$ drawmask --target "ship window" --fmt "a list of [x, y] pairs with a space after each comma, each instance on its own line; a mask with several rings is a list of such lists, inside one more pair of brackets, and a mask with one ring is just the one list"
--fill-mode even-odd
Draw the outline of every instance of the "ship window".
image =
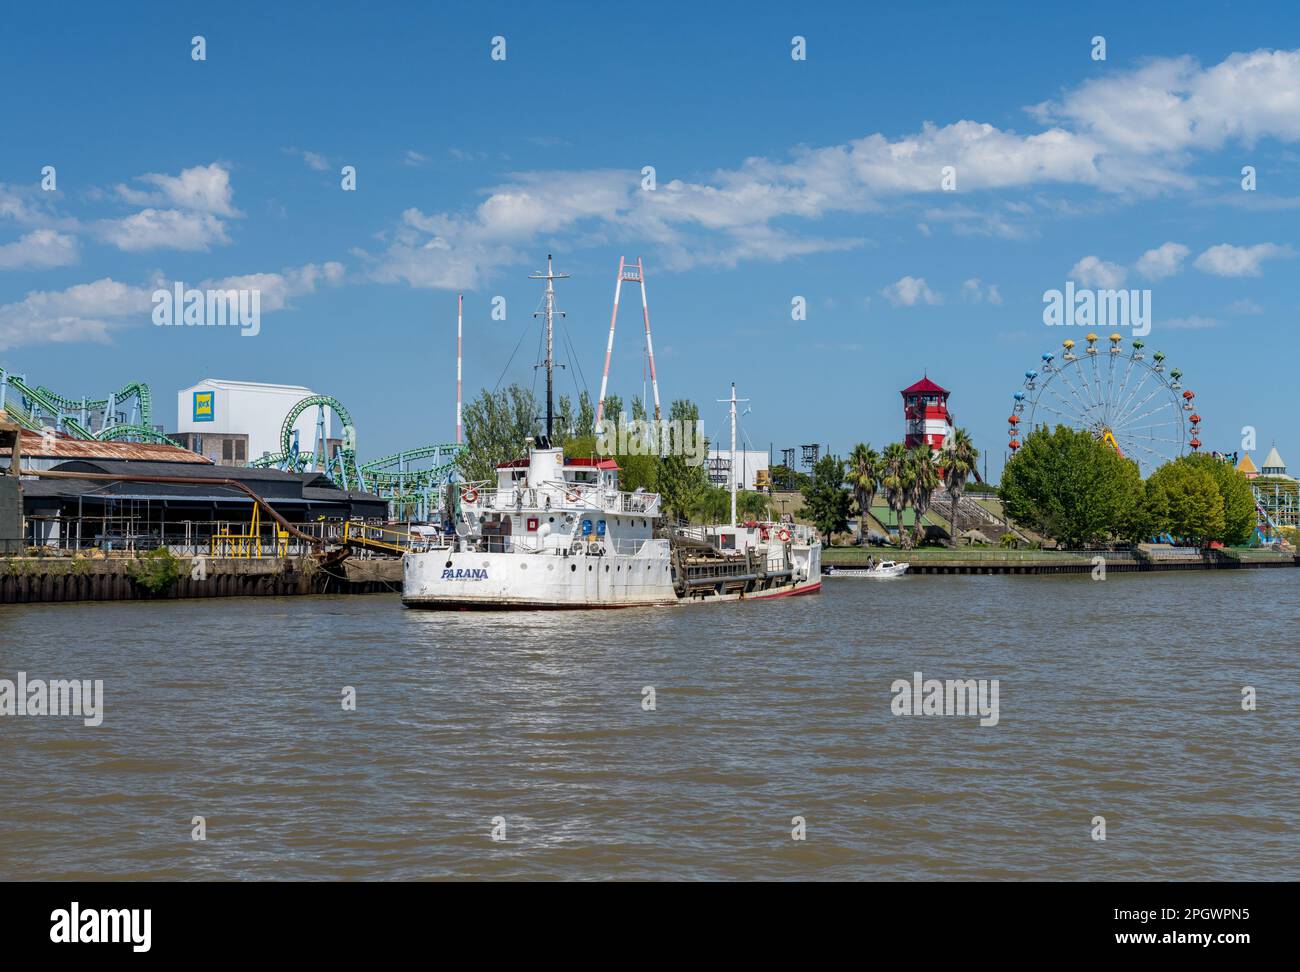
[[590, 571], [591, 569], [591, 564], [588, 564], [587, 566], [587, 570]]
[[576, 572], [576, 564], [571, 564], [571, 570], [572, 572]]
[[606, 572], [609, 572], [609, 565], [606, 565], [605, 568]]

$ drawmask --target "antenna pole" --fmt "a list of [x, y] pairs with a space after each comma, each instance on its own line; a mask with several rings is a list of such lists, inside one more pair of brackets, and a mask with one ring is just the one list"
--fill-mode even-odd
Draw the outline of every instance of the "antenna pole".
[[456, 371], [457, 393], [456, 416], [456, 444], [462, 444], [462, 329], [463, 307], [463, 294], [458, 296], [457, 339], [457, 364]]
[[[569, 274], [556, 274], [553, 269], [553, 256], [548, 254], [547, 272], [530, 274], [530, 278], [546, 280], [544, 311], [542, 312], [546, 325], [546, 357], [545, 362], [547, 382], [546, 421], [546, 435], [548, 446], [553, 433], [553, 326], [555, 313], [553, 280], [568, 278]], [[563, 312], [559, 312], [561, 317], [565, 316]]]
[[552, 257], [548, 253], [548, 276], [546, 288], [546, 307], [545, 311], [546, 327], [546, 380], [547, 384], [546, 421], [546, 433], [548, 445], [553, 433], [553, 318], [554, 296], [552, 273]]
[[736, 403], [750, 401], [746, 399], [737, 399], [736, 394], [735, 381], [731, 385], [731, 394], [729, 399], [717, 401], [729, 403], [730, 408], [731, 454], [729, 475], [730, 483], [730, 504], [731, 526], [736, 526], [737, 520], [736, 506], [737, 494], [736, 467]]

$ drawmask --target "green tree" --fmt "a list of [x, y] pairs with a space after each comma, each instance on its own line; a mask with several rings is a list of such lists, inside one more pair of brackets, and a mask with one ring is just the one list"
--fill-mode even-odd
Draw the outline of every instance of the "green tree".
[[829, 542], [832, 533], [846, 530], [852, 496], [844, 487], [845, 475], [845, 463], [837, 457], [829, 454], [820, 458], [813, 468], [811, 480], [803, 489], [804, 506], [803, 515], [811, 521]]
[[1175, 461], [1162, 466], [1153, 473], [1148, 482], [1168, 512], [1168, 531], [1181, 540], [1200, 545], [1223, 536], [1225, 527], [1224, 501], [1214, 477], [1210, 470], [1200, 465]]
[[[783, 491], [792, 488], [797, 491], [801, 491], [803, 487], [809, 480], [807, 474], [791, 468], [783, 464], [777, 464], [771, 467], [771, 477], [774, 489]], [[794, 483], [792, 487], [788, 484]]]
[[1231, 545], [1247, 544], [1253, 533], [1257, 520], [1256, 504], [1250, 481], [1229, 463], [1207, 454], [1193, 453], [1175, 461], [1197, 468], [1203, 469], [1211, 475], [1224, 502], [1224, 527], [1222, 533], [1210, 538]]
[[737, 499], [738, 518], [743, 521], [751, 520], [764, 521], [772, 519], [772, 513], [771, 502], [768, 496], [760, 492], [747, 490], [738, 492]]
[[937, 466], [935, 460], [936, 454], [928, 443], [922, 442], [909, 451], [908, 461], [911, 467], [910, 486], [910, 501], [915, 513], [914, 529], [915, 541], [919, 544], [924, 538], [924, 528], [922, 519], [928, 511], [932, 501], [933, 493], [940, 480]]
[[1133, 543], [1147, 542], [1169, 531], [1169, 509], [1167, 496], [1149, 478], [1143, 486], [1142, 493], [1139, 499], [1131, 508], [1127, 519], [1121, 526], [1119, 533], [1122, 538]]
[[951, 530], [950, 545], [955, 548], [958, 543], [957, 510], [966, 482], [970, 475], [976, 472], [979, 452], [974, 446], [969, 433], [965, 429], [957, 428], [946, 439], [941, 450], [940, 463], [943, 469], [943, 481], [951, 499], [949, 521]]
[[608, 394], [604, 401], [602, 420], [617, 424], [624, 409], [623, 403], [621, 397], [615, 394]]
[[[660, 495], [664, 510], [671, 518], [689, 519], [698, 508], [703, 496], [710, 486], [704, 464], [696, 464], [696, 456], [687, 454], [686, 443], [676, 441], [671, 438], [665, 445], [666, 456], [657, 459], [657, 482], [655, 489]], [[669, 410], [669, 421], [679, 428], [691, 430], [692, 446], [699, 417], [698, 407], [688, 399], [673, 400]]]
[[1041, 426], [1027, 435], [1021, 448], [1006, 466], [999, 491], [1006, 514], [1012, 519], [1067, 546], [1079, 546], [1132, 532], [1135, 506], [1145, 495], [1138, 466], [1087, 432], [1058, 424], [1053, 431]]
[[848, 481], [859, 512], [854, 544], [861, 545], [866, 534], [866, 524], [870, 514], [870, 507], [873, 499], [879, 488], [880, 468], [880, 455], [868, 445], [860, 443], [852, 448], [848, 461]]
[[495, 481], [497, 464], [526, 455], [528, 440], [539, 431], [537, 399], [531, 390], [515, 384], [495, 392], [486, 390], [464, 407], [465, 447], [457, 461], [462, 477], [469, 482]]
[[589, 394], [585, 389], [579, 395], [577, 409], [575, 417], [575, 435], [579, 437], [594, 436], [595, 432], [594, 422], [595, 410]]
[[567, 437], [562, 444], [563, 452], [566, 459], [595, 458], [604, 458], [598, 455], [596, 439], [594, 435], [589, 434], [582, 436]]
[[882, 472], [880, 484], [890, 508], [894, 513], [898, 531], [898, 544], [901, 549], [907, 547], [910, 541], [903, 527], [902, 517], [911, 499], [912, 483], [912, 468], [908, 458], [908, 451], [903, 443], [891, 443], [882, 454]]
[[[730, 521], [730, 494], [728, 490], [711, 485], [697, 495], [692, 512], [693, 516], [705, 523], [725, 523]], [[739, 496], [738, 498], [738, 514], [739, 512]]]

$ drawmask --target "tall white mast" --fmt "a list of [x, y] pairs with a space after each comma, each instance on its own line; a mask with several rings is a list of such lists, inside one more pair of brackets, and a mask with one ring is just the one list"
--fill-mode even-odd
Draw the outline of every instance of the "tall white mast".
[[717, 401], [722, 402], [729, 402], [730, 408], [731, 443], [731, 452], [729, 476], [730, 482], [730, 518], [732, 527], [736, 526], [737, 520], [736, 504], [737, 484], [736, 475], [737, 471], [736, 458], [736, 430], [737, 424], [736, 403], [741, 402], [747, 402], [749, 399], [737, 399], [735, 381], [731, 385], [731, 394], [729, 399]]
[[[546, 323], [546, 357], [545, 362], [547, 382], [546, 421], [546, 435], [548, 447], [553, 433], [553, 322], [555, 314], [553, 280], [569, 278], [570, 274], [564, 273], [556, 274], [553, 270], [552, 255], [548, 254], [548, 265], [546, 273], [537, 272], [530, 274], [530, 278], [546, 280], [543, 315]], [[559, 316], [564, 317], [564, 312], [559, 312]]]
[[462, 328], [463, 306], [463, 295], [458, 295], [457, 342], [457, 366], [456, 370], [457, 392], [456, 419], [456, 444], [462, 444]]

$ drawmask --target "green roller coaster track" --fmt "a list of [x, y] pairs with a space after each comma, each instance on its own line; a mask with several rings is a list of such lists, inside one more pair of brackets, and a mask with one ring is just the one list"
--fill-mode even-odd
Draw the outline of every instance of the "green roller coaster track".
[[[355, 451], [355, 428], [350, 412], [339, 400], [331, 396], [317, 395], [300, 400], [286, 415], [281, 428], [281, 452], [253, 460], [249, 466], [278, 468], [303, 473], [310, 464], [322, 469], [343, 488], [377, 492], [392, 498], [413, 497], [445, 486], [455, 470], [455, 461], [462, 447], [452, 442], [418, 447], [359, 464]], [[344, 441], [336, 455], [322, 457], [313, 452], [294, 447], [293, 438], [294, 427], [302, 413], [312, 407], [326, 408], [332, 411], [342, 425]], [[401, 468], [406, 462], [435, 459], [435, 466], [414, 470]], [[392, 466], [400, 467], [390, 472]]]
[[[131, 440], [176, 445], [174, 441], [151, 427], [151, 394], [148, 385], [140, 382], [128, 383], [110, 398], [75, 400], [59, 394], [43, 385], [31, 387], [21, 377], [0, 370], [0, 386], [6, 385], [19, 395], [17, 399], [9, 396], [0, 397], [7, 414], [22, 426], [32, 431], [42, 432], [47, 426], [35, 412], [39, 411], [50, 417], [60, 429], [73, 437], [88, 440], [111, 441]], [[117, 405], [134, 397], [138, 400], [139, 422], [103, 424], [98, 431], [91, 431], [76, 415], [86, 416], [90, 412], [101, 412], [106, 423]]]

